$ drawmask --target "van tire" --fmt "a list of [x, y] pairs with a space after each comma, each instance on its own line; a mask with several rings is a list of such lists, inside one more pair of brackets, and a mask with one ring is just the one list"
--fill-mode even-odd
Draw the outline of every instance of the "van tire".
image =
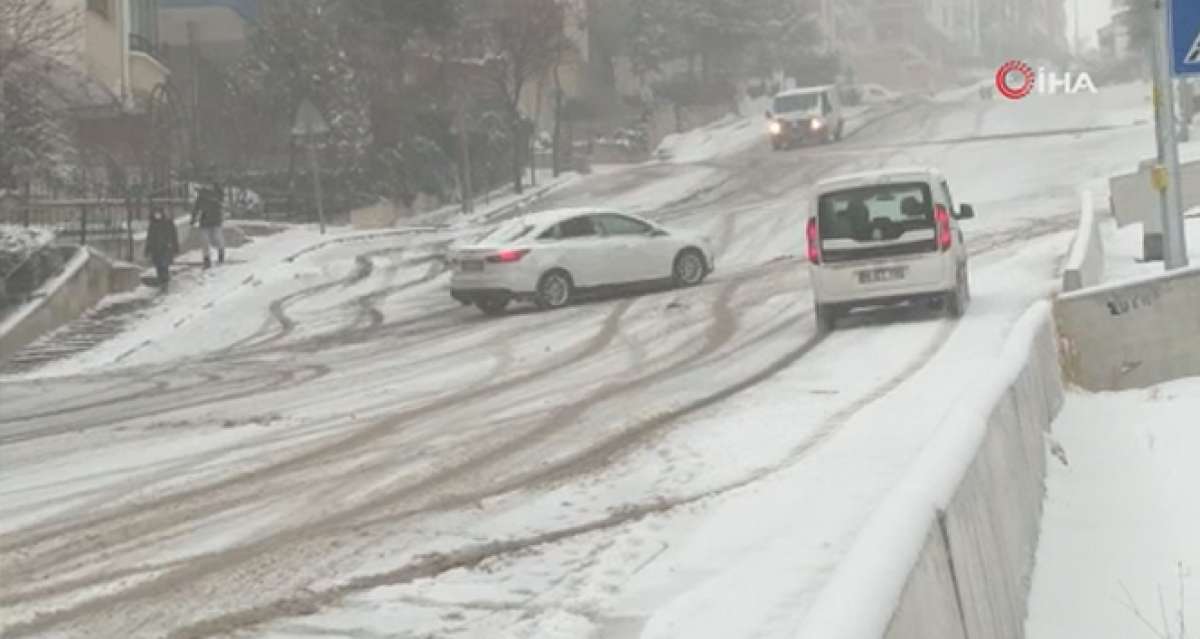
[[958, 278], [956, 289], [946, 295], [945, 307], [950, 317], [957, 319], [965, 316], [971, 297], [969, 279], [964, 266], [960, 271]]
[[830, 305], [816, 304], [814, 309], [816, 325], [819, 333], [829, 333], [835, 330], [836, 326], [836, 321], [840, 315], [840, 311], [835, 307]]

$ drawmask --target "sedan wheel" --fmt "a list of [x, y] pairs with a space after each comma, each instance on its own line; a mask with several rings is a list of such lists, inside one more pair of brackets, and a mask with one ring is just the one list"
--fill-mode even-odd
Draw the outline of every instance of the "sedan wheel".
[[537, 295], [537, 304], [544, 309], [556, 309], [564, 307], [570, 303], [573, 292], [573, 283], [569, 275], [563, 271], [553, 271], [544, 275], [538, 284]]
[[673, 277], [677, 286], [694, 286], [702, 282], [708, 273], [704, 258], [697, 250], [686, 250], [679, 255], [675, 261]]

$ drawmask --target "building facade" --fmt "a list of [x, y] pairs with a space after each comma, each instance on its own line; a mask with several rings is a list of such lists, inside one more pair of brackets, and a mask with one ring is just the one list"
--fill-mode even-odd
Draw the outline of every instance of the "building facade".
[[76, 22], [73, 41], [64, 48], [60, 61], [69, 69], [83, 75], [80, 81], [92, 84], [85, 104], [75, 105], [114, 115], [147, 112], [154, 90], [169, 79], [170, 73], [160, 56], [157, 19], [158, 0], [54, 0], [63, 15]]

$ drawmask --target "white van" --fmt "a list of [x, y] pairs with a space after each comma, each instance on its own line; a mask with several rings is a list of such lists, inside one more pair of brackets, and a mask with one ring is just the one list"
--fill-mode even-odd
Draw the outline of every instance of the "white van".
[[809, 141], [825, 143], [841, 140], [844, 132], [845, 118], [838, 88], [834, 85], [793, 89], [777, 94], [773, 99], [771, 108], [766, 114], [772, 147], [776, 151]]
[[943, 306], [953, 318], [963, 316], [970, 299], [968, 255], [959, 221], [975, 217], [971, 205], [955, 206], [946, 178], [934, 169], [917, 168], [856, 174], [826, 180], [816, 185], [812, 210], [807, 220], [806, 237], [817, 322], [821, 331], [832, 330], [837, 319], [857, 307], [879, 306], [915, 301], [926, 301]]

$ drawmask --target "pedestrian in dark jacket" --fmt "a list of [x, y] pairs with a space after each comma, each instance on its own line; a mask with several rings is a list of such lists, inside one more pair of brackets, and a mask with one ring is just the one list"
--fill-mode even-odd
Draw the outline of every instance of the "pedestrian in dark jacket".
[[214, 182], [211, 186], [200, 191], [193, 207], [191, 222], [193, 227], [199, 225], [204, 243], [204, 268], [210, 268], [212, 264], [211, 257], [212, 248], [217, 248], [219, 263], [225, 263], [225, 246], [222, 229], [223, 219], [223, 189], [219, 183]]
[[170, 265], [179, 252], [179, 244], [177, 230], [173, 220], [166, 216], [162, 209], [155, 208], [152, 212], [145, 247], [145, 255], [155, 266], [158, 282], [163, 292], [168, 289], [170, 277]]

